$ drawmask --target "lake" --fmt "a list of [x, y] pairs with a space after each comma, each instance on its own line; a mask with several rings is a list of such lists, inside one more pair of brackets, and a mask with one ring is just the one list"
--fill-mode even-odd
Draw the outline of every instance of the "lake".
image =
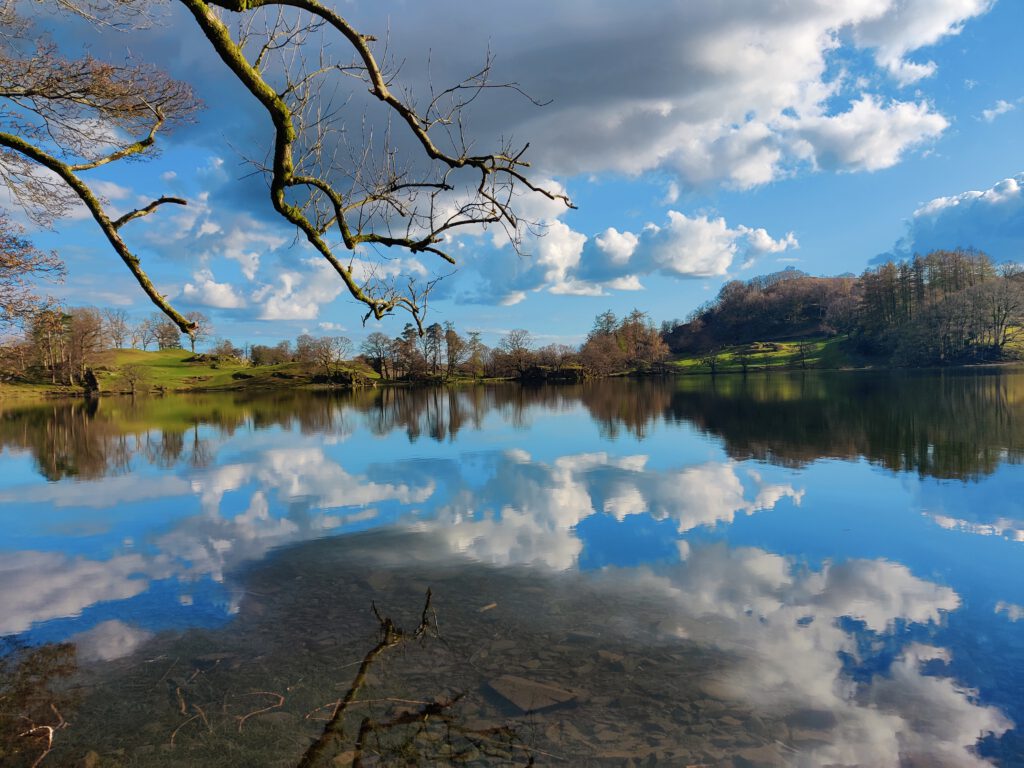
[[948, 372], [940, 374], [814, 373], [598, 381], [577, 386], [362, 390], [354, 393], [235, 393], [0, 406], [0, 764], [16, 766], [492, 765], [957, 766], [1024, 764], [1024, 474], [1024, 372]]

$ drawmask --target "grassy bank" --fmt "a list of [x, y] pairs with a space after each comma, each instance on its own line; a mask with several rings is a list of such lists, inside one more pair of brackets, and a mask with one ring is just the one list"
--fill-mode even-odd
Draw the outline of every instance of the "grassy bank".
[[[290, 389], [298, 387], [323, 387], [327, 385], [317, 383], [319, 370], [306, 364], [294, 363], [255, 367], [238, 360], [218, 360], [196, 355], [184, 350], [145, 351], [128, 349], [106, 351], [92, 365], [102, 394], [130, 393], [134, 387], [137, 392], [170, 391], [174, 392]], [[0, 398], [7, 400], [27, 400], [58, 396], [80, 396], [83, 388], [41, 383], [19, 383], [0, 383]], [[377, 375], [364, 366], [349, 365], [341, 368], [342, 372], [355, 373], [370, 381]]]
[[880, 361], [857, 353], [850, 346], [847, 339], [839, 337], [784, 341], [758, 342], [723, 347], [713, 355], [709, 353], [676, 356], [669, 361], [670, 368], [681, 374], [710, 374], [714, 365], [716, 373], [741, 373], [745, 368], [748, 372], [759, 371], [815, 369], [826, 370], [858, 369], [878, 366]]
[[[130, 350], [111, 350], [98, 360], [95, 369], [101, 392], [125, 392], [131, 390], [131, 379], [136, 376], [142, 380], [135, 385], [138, 390], [201, 391], [290, 388], [316, 385], [317, 380], [322, 378], [322, 371], [314, 366], [295, 362], [255, 367], [236, 359], [214, 359], [181, 350], [146, 351]], [[373, 379], [377, 376], [365, 366], [344, 364], [338, 369], [341, 373], [354, 374], [365, 379]]]

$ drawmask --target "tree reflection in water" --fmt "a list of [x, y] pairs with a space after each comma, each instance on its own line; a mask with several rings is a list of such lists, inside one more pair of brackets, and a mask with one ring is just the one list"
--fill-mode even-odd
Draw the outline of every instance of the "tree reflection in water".
[[[1011, 578], [984, 582], [998, 593], [987, 606], [965, 557], [903, 559], [880, 544], [859, 552], [839, 547], [827, 555], [728, 543], [734, 529], [765, 530], [768, 517], [802, 525], [830, 514], [815, 497], [815, 471], [791, 472], [739, 462], [751, 458], [797, 468], [823, 457], [866, 459], [894, 471], [966, 482], [915, 484], [950, 501], [949, 488], [990, 492], [998, 522], [953, 519], [950, 503], [934, 532], [1005, 532], [1014, 504], [998, 494], [1015, 475], [995, 470], [1021, 459], [1024, 379], [1020, 374], [875, 375], [795, 375], [600, 381], [570, 386], [366, 390], [345, 394], [284, 393], [175, 396], [10, 408], [0, 413], [0, 444], [49, 480], [0, 487], [13, 530], [32, 545], [3, 554], [0, 625], [6, 633], [30, 633], [41, 626], [78, 644], [80, 708], [45, 695], [9, 710], [26, 725], [6, 734], [29, 766], [48, 748], [48, 730], [63, 725], [45, 764], [72, 765], [93, 749], [110, 765], [295, 765], [321, 731], [380, 633], [371, 602], [412, 616], [426, 588], [434, 585], [441, 639], [404, 644], [374, 661], [327, 760], [400, 762], [506, 764], [634, 760], [657, 764], [741, 764], [984, 765], [974, 750], [980, 734], [991, 751], [1017, 751], [1006, 715], [1020, 712], [1016, 671], [990, 676], [1013, 652], [1021, 601]], [[599, 526], [607, 526], [610, 552], [632, 535], [654, 537], [672, 552], [646, 550], [642, 565], [581, 572]], [[533, 680], [568, 693], [564, 705], [525, 714], [500, 695], [500, 677]], [[187, 609], [204, 588], [215, 596], [218, 621], [197, 627]], [[552, 445], [547, 416], [564, 413], [583, 438]], [[681, 424], [715, 437], [726, 454], [686, 442]], [[875, 520], [854, 500], [834, 518]], [[39, 531], [19, 519], [26, 504], [39, 504]], [[321, 538], [360, 525], [380, 525], [378, 533]], [[992, 660], [972, 658], [965, 648], [988, 653], [996, 631], [1003, 633]], [[110, 536], [72, 533], [87, 523], [112, 526]], [[56, 697], [72, 689], [51, 674], [42, 687]], [[161, 625], [147, 609], [186, 618]], [[96, 546], [78, 548], [74, 535], [95, 536]], [[921, 522], [920, 508], [899, 518]]]
[[1024, 373], [947, 372], [936, 374], [810, 373], [597, 381], [575, 385], [530, 387], [515, 385], [457, 388], [386, 388], [341, 394], [301, 393], [192, 395], [57, 403], [0, 410], [0, 447], [29, 451], [47, 480], [69, 477], [88, 479], [130, 471], [132, 457], [140, 453], [153, 465], [169, 467], [183, 461], [199, 468], [211, 464], [219, 437], [229, 437], [238, 429], [298, 428], [303, 434], [346, 435], [359, 425], [380, 436], [403, 430], [410, 440], [453, 441], [463, 429], [482, 430], [490, 413], [517, 427], [528, 427], [538, 414], [586, 408], [608, 440], [625, 433], [642, 440], [660, 422], [684, 422], [722, 439], [730, 456], [739, 460], [753, 458], [795, 467], [822, 458], [865, 458], [895, 471], [914, 471], [927, 476], [968, 480], [992, 473], [1001, 462], [1019, 463], [1024, 455]]

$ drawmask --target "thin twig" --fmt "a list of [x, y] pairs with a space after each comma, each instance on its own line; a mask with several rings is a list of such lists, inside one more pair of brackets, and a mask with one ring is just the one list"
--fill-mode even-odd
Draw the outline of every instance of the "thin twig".
[[285, 697], [278, 693], [266, 691], [258, 691], [245, 694], [249, 696], [256, 695], [264, 695], [278, 698], [277, 703], [248, 713], [243, 716], [238, 716], [238, 732], [241, 733], [244, 723], [251, 717], [282, 707], [285, 702]]

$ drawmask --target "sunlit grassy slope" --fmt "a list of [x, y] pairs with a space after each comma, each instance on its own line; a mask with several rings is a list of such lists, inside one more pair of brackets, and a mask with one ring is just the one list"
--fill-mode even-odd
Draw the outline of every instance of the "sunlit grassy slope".
[[[189, 361], [196, 356], [185, 350], [142, 351], [138, 350], [115, 350], [105, 353], [95, 368], [101, 391], [119, 392], [130, 389], [124, 369], [132, 366], [143, 372], [144, 382], [141, 389], [197, 390], [235, 389], [292, 387], [311, 383], [314, 372], [306, 365], [295, 363], [255, 367], [238, 361], [227, 362]], [[364, 376], [373, 376], [367, 370], [359, 369]]]
[[[872, 362], [852, 352], [842, 338], [836, 337], [827, 339], [821, 338], [798, 341], [776, 341], [727, 346], [717, 352], [717, 373], [742, 372], [744, 355], [748, 371], [795, 369], [836, 369], [864, 367]], [[706, 354], [681, 356], [672, 360], [670, 364], [681, 373], [710, 373], [711, 367]], [[803, 352], [801, 361], [801, 344], [803, 344]]]

